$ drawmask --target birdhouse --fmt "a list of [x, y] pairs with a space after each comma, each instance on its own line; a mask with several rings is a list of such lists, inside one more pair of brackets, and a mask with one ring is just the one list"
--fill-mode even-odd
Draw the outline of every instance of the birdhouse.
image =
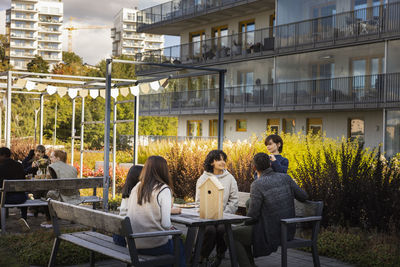
[[205, 219], [222, 219], [223, 215], [223, 203], [224, 187], [215, 176], [211, 176], [205, 180], [199, 187], [200, 193], [200, 218]]

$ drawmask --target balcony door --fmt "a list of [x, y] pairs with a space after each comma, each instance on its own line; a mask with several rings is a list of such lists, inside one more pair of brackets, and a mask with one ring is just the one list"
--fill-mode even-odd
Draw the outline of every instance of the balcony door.
[[203, 44], [205, 40], [205, 32], [204, 30], [200, 30], [202, 31], [194, 32], [190, 33], [189, 35], [191, 44], [190, 47], [190, 53], [193, 59], [199, 59], [202, 55], [203, 51]]
[[228, 43], [228, 27], [227, 25], [223, 25], [223, 26], [212, 28], [212, 35], [213, 41], [212, 46], [213, 44], [213, 49], [218, 52], [222, 52], [221, 50], [231, 46]]
[[381, 90], [382, 84], [381, 86], [382, 79], [381, 75], [383, 72], [384, 65], [384, 61], [383, 57], [371, 57], [369, 58], [355, 58], [351, 60], [351, 66], [353, 79], [352, 86], [354, 95], [357, 100], [372, 100], [376, 98], [379, 94], [378, 90]]
[[240, 44], [242, 44], [242, 49], [244, 49], [248, 50], [254, 44], [255, 32], [254, 34], [255, 28], [255, 20], [253, 19], [246, 21], [239, 22], [239, 30], [241, 34], [239, 36], [240, 40], [239, 41]]
[[[329, 102], [329, 99], [331, 95], [331, 91], [333, 88], [333, 79], [334, 75], [335, 63], [333, 62], [329, 62], [325, 63], [316, 63], [311, 65], [311, 74], [313, 86], [312, 87], [313, 92], [311, 92], [313, 97], [313, 103], [325, 103]], [[302, 95], [304, 94], [299, 94]]]
[[331, 35], [332, 31], [332, 28], [334, 28], [336, 23], [334, 15], [336, 14], [336, 6], [335, 2], [329, 2], [323, 5], [314, 6], [312, 9], [312, 18], [315, 19], [312, 24], [313, 30], [313, 36], [318, 40], [324, 40], [322, 39], [327, 38]]
[[[235, 100], [238, 99], [243, 100], [248, 104], [254, 103], [254, 72], [250, 71], [239, 71], [238, 74], [238, 84], [241, 85], [237, 88], [237, 92], [235, 92]], [[244, 99], [242, 99], [243, 97], [244, 95]]]

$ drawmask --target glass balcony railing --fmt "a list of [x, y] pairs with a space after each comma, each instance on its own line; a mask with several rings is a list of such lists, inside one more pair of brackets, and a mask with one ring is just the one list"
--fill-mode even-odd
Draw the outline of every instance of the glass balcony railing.
[[380, 40], [384, 37], [391, 37], [400, 35], [400, 2], [358, 10], [284, 25], [235, 34], [211, 39], [168, 47], [162, 49], [141, 54], [137, 54], [136, 60], [161, 63], [197, 64], [212, 63], [218, 61], [228, 61], [240, 58], [276, 55], [283, 53], [297, 53], [303, 51], [317, 50], [321, 48], [333, 48], [338, 45], [368, 42], [375, 40]]
[[[225, 88], [225, 111], [256, 110], [273, 110], [279, 108], [279, 110], [292, 110], [299, 106], [303, 110], [314, 110], [330, 108], [333, 109], [372, 108], [381, 107], [387, 105], [398, 105], [400, 102], [400, 73], [394, 73], [392, 74], [383, 74], [325, 79], [298, 81], [272, 84], [254, 85], [243, 85]], [[218, 89], [207, 89], [205, 90], [196, 90], [150, 94], [141, 96], [140, 101], [140, 110], [141, 114], [156, 114], [174, 112], [181, 113], [198, 111], [198, 113], [204, 113], [208, 109], [217, 109], [219, 96]]]
[[147, 24], [153, 24], [157, 23], [181, 18], [185, 16], [192, 15], [200, 14], [216, 8], [219, 8], [241, 2], [244, 4], [256, 1], [248, 0], [175, 0], [161, 4], [142, 10], [137, 13], [137, 20], [140, 26], [144, 26]]

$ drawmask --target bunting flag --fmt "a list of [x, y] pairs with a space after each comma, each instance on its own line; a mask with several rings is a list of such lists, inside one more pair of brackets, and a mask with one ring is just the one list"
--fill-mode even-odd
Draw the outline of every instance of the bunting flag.
[[170, 79], [164, 78], [166, 79], [162, 79], [158, 82], [160, 82], [161, 87], [165, 88], [163, 89], [167, 88], [169, 83], [168, 84], [169, 80]]
[[68, 90], [67, 87], [58, 87], [57, 90], [58, 95], [61, 97], [65, 96], [66, 95]]
[[140, 84], [139, 87], [141, 92], [145, 94], [146, 94], [150, 91], [150, 87], [148, 83], [142, 83], [144, 84]]
[[99, 90], [100, 92], [100, 96], [105, 99], [106, 95], [106, 92], [104, 88], [103, 90]]
[[14, 85], [15, 86], [19, 87], [24, 88], [27, 82], [27, 80], [23, 79], [18, 79]]
[[39, 83], [37, 84], [36, 85], [36, 89], [39, 91], [45, 91], [47, 86], [48, 85], [44, 84]]
[[29, 91], [33, 90], [34, 88], [35, 90], [35, 85], [37, 85], [33, 82], [28, 80], [25, 85], [25, 88]]
[[77, 97], [79, 89], [77, 88], [69, 88], [68, 90], [68, 94], [71, 99], [75, 99], [73, 98]]
[[111, 97], [113, 97], [114, 99], [118, 99], [117, 98], [119, 94], [119, 89], [117, 88], [113, 88], [115, 89], [111, 89]]
[[123, 87], [125, 88], [120, 88], [120, 94], [125, 97], [129, 95], [130, 91], [128, 87]]
[[79, 93], [79, 95], [83, 98], [87, 97], [89, 93], [89, 90], [85, 89], [81, 89]]
[[50, 95], [52, 95], [57, 92], [57, 87], [48, 85], [47, 88], [47, 93]]
[[99, 96], [99, 90], [95, 89], [91, 89], [90, 91], [89, 89], [89, 93], [92, 98], [95, 99]]
[[158, 81], [154, 81], [150, 83], [150, 85], [151, 89], [157, 91], [159, 89], [160, 85], [160, 83]]
[[137, 96], [139, 95], [139, 86], [135, 85], [137, 86], [134, 86], [130, 87], [130, 91], [132, 95]]

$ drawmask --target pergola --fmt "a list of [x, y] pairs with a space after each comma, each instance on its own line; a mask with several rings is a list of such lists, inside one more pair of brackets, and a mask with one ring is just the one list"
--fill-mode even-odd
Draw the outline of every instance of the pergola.
[[[11, 71], [0, 73], [0, 80], [6, 80], [6, 83], [0, 83], [0, 88], [6, 89], [6, 99], [5, 134], [6, 146], [10, 148], [11, 140], [11, 119], [12, 109], [11, 104], [12, 94], [23, 93], [40, 95], [40, 134], [39, 143], [42, 144], [43, 140], [43, 110], [44, 96], [57, 93], [61, 96], [68, 95], [72, 100], [71, 158], [71, 164], [73, 164], [74, 140], [80, 139], [80, 149], [81, 153], [80, 162], [81, 171], [80, 174], [82, 177], [83, 156], [83, 152], [94, 152], [84, 150], [84, 126], [88, 124], [99, 124], [104, 123], [104, 163], [103, 206], [104, 210], [108, 210], [108, 198], [110, 182], [109, 168], [110, 156], [110, 136], [111, 132], [110, 127], [113, 122], [113, 197], [115, 193], [116, 131], [116, 123], [134, 122], [134, 140], [133, 163], [137, 165], [138, 140], [139, 98], [140, 92], [147, 93], [149, 87], [156, 90], [170, 79], [178, 79], [183, 77], [187, 77], [211, 74], [218, 74], [219, 80], [218, 123], [218, 149], [222, 150], [223, 144], [224, 88], [226, 69], [221, 69], [202, 67], [189, 66], [178, 64], [163, 64], [114, 59], [106, 59], [106, 77], [95, 77], [68, 75]], [[166, 70], [159, 74], [144, 78], [140, 80], [134, 79], [126, 79], [112, 78], [111, 72], [112, 68], [112, 63], [132, 64], [137, 66], [142, 65], [165, 68]], [[105, 121], [84, 121], [84, 115], [85, 103], [84, 98], [90, 96], [95, 99], [99, 95], [105, 98]], [[135, 110], [133, 120], [117, 120], [116, 104], [129, 103], [135, 103]], [[81, 133], [80, 137], [75, 137], [75, 101], [78, 97], [82, 99]], [[119, 94], [126, 96], [130, 94], [134, 95], [134, 100], [116, 101]], [[114, 98], [114, 116], [113, 121], [111, 121], [111, 98]], [[184, 70], [189, 70], [195, 72], [183, 74], [178, 73]], [[29, 91], [22, 91], [26, 89]]]

